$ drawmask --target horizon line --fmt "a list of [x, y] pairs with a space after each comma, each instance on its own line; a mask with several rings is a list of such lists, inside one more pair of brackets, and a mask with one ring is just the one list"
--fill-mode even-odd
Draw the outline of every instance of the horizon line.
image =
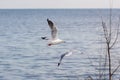
[[120, 9], [120, 8], [0, 8], [1, 9]]

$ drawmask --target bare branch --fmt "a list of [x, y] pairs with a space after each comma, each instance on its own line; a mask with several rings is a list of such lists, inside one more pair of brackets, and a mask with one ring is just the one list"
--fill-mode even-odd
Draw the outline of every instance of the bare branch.
[[117, 29], [117, 32], [116, 37], [114, 41], [110, 47], [111, 48], [114, 46], [117, 41], [119, 33], [119, 29]]
[[120, 68], [120, 64], [119, 64], [112, 73], [111, 76]]
[[102, 21], [102, 25], [104, 33], [104, 36], [107, 42], [108, 42], [108, 33], [106, 25], [106, 23]]
[[[111, 48], [114, 46], [117, 41], [117, 40], [119, 36], [118, 37], [119, 33], [119, 28], [120, 24], [119, 22], [118, 24], [118, 26], [116, 36], [114, 41], [110, 47]], [[120, 23], [120, 17], [119, 16], [119, 21]]]

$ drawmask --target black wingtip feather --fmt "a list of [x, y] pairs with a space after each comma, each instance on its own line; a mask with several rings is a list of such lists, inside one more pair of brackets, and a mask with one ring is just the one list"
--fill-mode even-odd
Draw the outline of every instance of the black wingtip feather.
[[58, 68], [60, 65], [60, 63], [58, 63]]
[[47, 20], [48, 21], [49, 21], [48, 17]]
[[47, 18], [47, 21], [50, 26], [53, 26], [53, 22]]
[[41, 39], [46, 39], [48, 37], [41, 37]]

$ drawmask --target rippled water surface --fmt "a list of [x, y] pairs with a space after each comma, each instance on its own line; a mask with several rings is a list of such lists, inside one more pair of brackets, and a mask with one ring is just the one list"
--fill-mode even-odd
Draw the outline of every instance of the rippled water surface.
[[[103, 20], [107, 22], [109, 22], [109, 10], [104, 10], [78, 9], [73, 10], [59, 9], [60, 10], [55, 9], [51, 10], [51, 9], [38, 9], [34, 10], [0, 10], [0, 80], [83, 80], [87, 78], [88, 76], [92, 76], [94, 78], [98, 77], [99, 71], [99, 65], [101, 60], [101, 66], [104, 62], [105, 49], [105, 40], [103, 34], [101, 23], [101, 17], [99, 16], [103, 16]], [[57, 45], [51, 46], [47, 46], [47, 41], [41, 40], [41, 36], [44, 36], [51, 37], [49, 28], [46, 20], [47, 18], [52, 19], [50, 20], [54, 21], [58, 28], [60, 38], [66, 41], [66, 43], [64, 43]], [[114, 47], [111, 52], [112, 52], [112, 60], [113, 70], [118, 64], [119, 59], [120, 61], [120, 39], [119, 39]], [[84, 54], [76, 53], [71, 56], [64, 58], [64, 59], [60, 67], [57, 67], [58, 60], [59, 62], [60, 55], [71, 49], [75, 49], [80, 50]], [[113, 10], [112, 15], [113, 28], [112, 29], [114, 34], [118, 21], [118, 17], [120, 14], [120, 10]], [[119, 80], [120, 76], [119, 69], [114, 76], [114, 80]], [[105, 71], [107, 74], [107, 69], [106, 71]]]

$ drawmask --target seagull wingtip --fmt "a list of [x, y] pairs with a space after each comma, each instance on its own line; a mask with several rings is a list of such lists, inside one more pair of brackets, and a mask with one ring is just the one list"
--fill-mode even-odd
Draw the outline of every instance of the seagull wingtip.
[[58, 68], [60, 65], [60, 63], [58, 63]]
[[47, 18], [47, 21], [49, 21], [49, 18]]

